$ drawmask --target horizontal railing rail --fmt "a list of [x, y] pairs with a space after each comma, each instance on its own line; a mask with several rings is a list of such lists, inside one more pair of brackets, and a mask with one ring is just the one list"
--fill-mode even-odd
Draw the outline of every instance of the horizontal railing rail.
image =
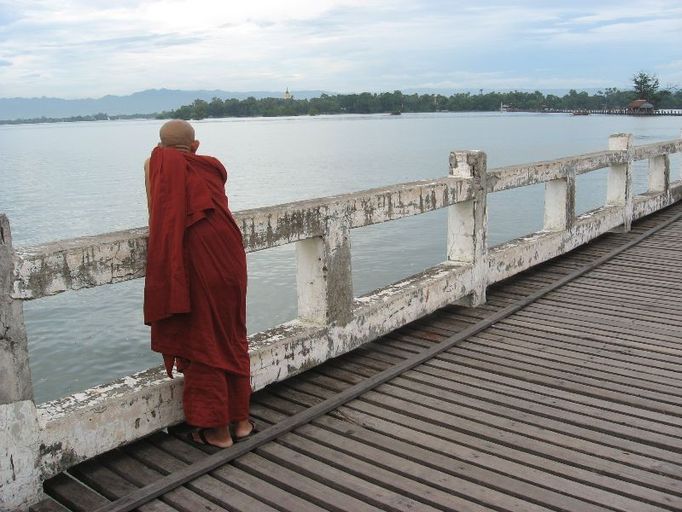
[[[608, 150], [553, 160], [487, 170], [485, 153], [478, 151], [457, 151], [450, 154], [449, 176], [368, 190], [235, 212], [248, 253], [296, 243], [298, 319], [249, 337], [253, 387], [257, 389], [341, 354], [458, 300], [473, 305], [484, 303], [487, 286], [568, 251], [620, 226], [627, 231], [633, 221], [682, 199], [682, 181], [671, 182], [669, 155], [682, 151], [682, 138], [634, 147], [628, 134], [610, 136]], [[26, 426], [21, 434], [0, 436], [0, 448], [14, 455], [12, 472], [18, 466], [28, 476], [15, 498], [70, 465], [182, 420], [180, 379], [168, 380], [160, 366], [35, 407], [32, 399], [22, 302], [74, 290], [144, 277], [147, 251], [147, 228], [140, 228], [13, 249], [8, 220], [0, 215], [0, 322], [5, 374], [8, 385], [0, 389], [0, 412]], [[352, 287], [350, 230], [425, 213], [442, 208], [448, 209], [447, 246], [445, 262], [363, 296], [355, 298]], [[487, 194], [540, 183], [545, 183], [544, 230], [491, 248], [487, 244]], [[575, 210], [576, 176], [608, 167], [607, 197], [602, 207], [578, 216]], [[632, 194], [632, 162], [649, 159], [649, 185], [646, 194]]]
[[[246, 252], [253, 252], [325, 235], [328, 218], [344, 218], [351, 229], [413, 216], [473, 199], [470, 179], [446, 177], [438, 179], [412, 182], [341, 195], [288, 203], [237, 212], [235, 216], [243, 234]], [[64, 291], [108, 284], [145, 277], [147, 228], [137, 228], [106, 234], [76, 238], [16, 249], [18, 260], [13, 293], [14, 298], [28, 300], [56, 294]], [[496, 168], [487, 171], [487, 192], [496, 192], [565, 178], [569, 175], [579, 175], [612, 166], [682, 151], [682, 140], [673, 140], [634, 147], [629, 152], [625, 150], [604, 151], [527, 164]]]

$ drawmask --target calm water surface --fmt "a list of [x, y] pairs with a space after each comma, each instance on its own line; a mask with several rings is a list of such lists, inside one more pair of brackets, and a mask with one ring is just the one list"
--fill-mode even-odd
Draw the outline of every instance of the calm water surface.
[[[487, 152], [489, 168], [606, 149], [608, 135], [619, 132], [634, 133], [636, 145], [679, 137], [681, 118], [645, 118], [496, 113], [468, 113], [464, 114], [411, 114], [399, 116], [321, 116], [312, 118], [238, 119], [208, 120], [194, 123], [203, 153], [219, 157], [229, 170], [227, 193], [233, 211], [447, 175], [449, 150], [480, 149]], [[0, 210], [11, 218], [15, 246], [142, 226], [147, 223], [142, 163], [156, 143], [160, 121], [145, 120], [13, 126], [0, 127]], [[28, 302], [25, 309], [36, 401], [50, 400], [160, 363], [159, 356], [149, 351], [149, 334], [141, 319], [142, 279]], [[354, 294], [361, 295], [443, 261], [445, 252], [446, 218], [443, 211], [352, 231]], [[296, 317], [295, 254], [293, 245], [249, 255], [249, 331], [255, 332]], [[492, 246], [542, 227], [543, 185], [489, 195], [490, 242]], [[577, 177], [577, 208], [580, 213], [604, 202], [606, 170]], [[642, 193], [646, 186], [646, 162], [636, 166], [635, 190]], [[680, 161], [673, 157], [673, 178], [679, 178]]]

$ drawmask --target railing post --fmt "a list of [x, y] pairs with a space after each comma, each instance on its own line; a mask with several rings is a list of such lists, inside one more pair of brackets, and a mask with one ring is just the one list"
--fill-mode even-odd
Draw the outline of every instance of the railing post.
[[544, 211], [544, 229], [548, 231], [558, 231], [569, 230], [573, 227], [575, 220], [575, 171], [571, 168], [567, 173], [566, 177], [550, 181], [545, 184]]
[[449, 163], [449, 175], [458, 178], [469, 178], [473, 180], [474, 199], [453, 205], [448, 207], [448, 224], [447, 257], [448, 261], [472, 265], [472, 280], [471, 287], [473, 291], [468, 300], [469, 305], [476, 306], [485, 303], [486, 299], [487, 277], [487, 225], [486, 154], [481, 151], [457, 151], [450, 154]]
[[660, 193], [664, 193], [669, 190], [670, 176], [670, 160], [668, 154], [662, 154], [649, 159], [648, 188], [648, 192]]
[[0, 490], [0, 510], [19, 510], [38, 500], [41, 493], [41, 481], [36, 466], [38, 446], [38, 421], [33, 396], [28, 356], [27, 338], [23, 317], [23, 305], [21, 301], [12, 299], [11, 294], [14, 278], [14, 253], [12, 249], [10, 225], [7, 216], [0, 214]]
[[10, 226], [8, 218], [4, 215], [0, 215], [0, 404], [4, 404], [24, 400], [32, 400], [33, 396], [28, 354], [27, 339], [23, 316], [23, 305], [22, 301], [11, 299], [11, 293], [13, 284], [14, 266], [14, 253], [12, 247]]
[[351, 264], [351, 249], [349, 224], [340, 212], [328, 218], [324, 236], [296, 242], [298, 313], [299, 319], [324, 325], [347, 325], [352, 318], [352, 306], [353, 294]]
[[609, 169], [607, 189], [607, 206], [621, 206], [623, 210], [623, 228], [625, 232], [630, 231], [632, 222], [633, 212], [632, 178], [631, 163], [629, 152], [632, 141], [632, 134], [614, 134], [609, 137], [608, 150], [625, 151], [628, 159], [625, 163], [613, 165]]

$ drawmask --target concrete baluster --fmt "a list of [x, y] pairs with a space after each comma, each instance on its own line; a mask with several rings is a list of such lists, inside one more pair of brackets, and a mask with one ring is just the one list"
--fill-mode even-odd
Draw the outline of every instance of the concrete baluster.
[[352, 317], [352, 306], [353, 294], [351, 264], [351, 247], [349, 223], [341, 211], [328, 215], [324, 236], [296, 242], [298, 313], [299, 319], [323, 325], [333, 325], [342, 326], [348, 324]]
[[630, 231], [633, 215], [632, 172], [632, 167], [629, 152], [632, 142], [632, 134], [614, 134], [609, 137], [609, 141], [608, 150], [625, 151], [628, 159], [623, 163], [613, 165], [609, 168], [607, 188], [607, 198], [606, 202], [607, 206], [620, 206], [623, 210], [623, 228], [625, 232]]
[[566, 177], [550, 181], [545, 184], [544, 211], [544, 229], [548, 231], [558, 231], [569, 230], [573, 227], [575, 220], [575, 170], [571, 169], [567, 171]]
[[664, 193], [669, 190], [670, 178], [670, 160], [668, 154], [662, 154], [649, 159], [648, 190], [649, 192], [658, 193]]
[[12, 247], [10, 225], [6, 216], [0, 214], [0, 434], [0, 510], [19, 510], [38, 500], [41, 494], [41, 483], [36, 467], [38, 444], [38, 426], [37, 411], [34, 403], [28, 356], [27, 338], [23, 317], [23, 305], [21, 301], [12, 299], [11, 294], [14, 278], [14, 253]]
[[447, 259], [453, 263], [472, 264], [472, 280], [471, 285], [472, 293], [466, 302], [472, 306], [483, 304], [486, 299], [487, 277], [487, 228], [486, 155], [483, 151], [457, 151], [451, 153], [449, 161], [450, 166], [449, 175], [455, 178], [468, 178], [473, 180], [474, 199], [453, 205], [448, 207], [448, 224]]

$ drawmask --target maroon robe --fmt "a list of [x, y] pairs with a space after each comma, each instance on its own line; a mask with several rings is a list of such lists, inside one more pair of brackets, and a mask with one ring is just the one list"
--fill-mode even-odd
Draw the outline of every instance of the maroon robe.
[[168, 148], [157, 147], [153, 150], [149, 165], [149, 177], [151, 205], [144, 301], [144, 322], [151, 326], [152, 350], [162, 353], [169, 376], [175, 360], [180, 370], [194, 361], [236, 377], [249, 378], [250, 368], [246, 330], [246, 259], [241, 233], [229, 210], [224, 188], [227, 176], [226, 170], [217, 159]]

